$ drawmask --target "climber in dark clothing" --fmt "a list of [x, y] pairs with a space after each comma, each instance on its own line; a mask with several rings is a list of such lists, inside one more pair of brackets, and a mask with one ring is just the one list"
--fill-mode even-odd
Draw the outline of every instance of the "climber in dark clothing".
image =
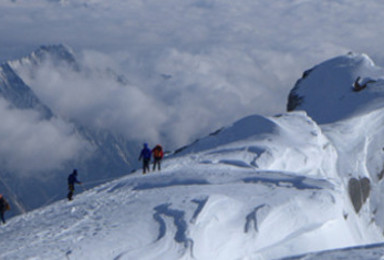
[[3, 223], [4, 225], [6, 222], [4, 216], [5, 211], [10, 210], [10, 206], [8, 202], [5, 199], [1, 193], [0, 196], [0, 214], [1, 220]]
[[74, 189], [75, 183], [79, 184], [83, 184], [77, 179], [77, 174], [78, 174], [76, 169], [74, 169], [72, 173], [68, 177], [68, 189], [69, 191], [67, 196], [68, 200], [72, 200], [72, 198], [75, 188]]
[[148, 147], [148, 144], [146, 143], [145, 142], [144, 147], [141, 151], [139, 158], [139, 160], [143, 160], [143, 174], [144, 174], [148, 171], [149, 173], [149, 166], [151, 158], [151, 151]]

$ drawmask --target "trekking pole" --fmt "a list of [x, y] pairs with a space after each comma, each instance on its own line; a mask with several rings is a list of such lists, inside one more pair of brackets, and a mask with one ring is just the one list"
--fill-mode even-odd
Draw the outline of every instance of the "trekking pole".
[[87, 191], [86, 187], [85, 189], [82, 183], [79, 185], [82, 187], [83, 191]]
[[114, 180], [118, 177], [113, 177], [111, 178], [106, 178], [98, 180], [85, 182], [86, 183], [81, 183], [84, 185], [92, 185], [103, 184], [109, 181]]

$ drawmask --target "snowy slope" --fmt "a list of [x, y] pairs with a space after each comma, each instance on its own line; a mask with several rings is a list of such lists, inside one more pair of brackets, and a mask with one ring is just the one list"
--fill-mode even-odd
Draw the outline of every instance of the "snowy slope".
[[384, 251], [384, 243], [379, 243], [377, 244], [363, 245], [355, 247], [350, 247], [341, 249], [333, 250], [329, 250], [321, 252], [316, 252], [308, 254], [284, 258], [284, 260], [319, 260], [323, 259], [332, 260], [344, 259], [353, 260], [358, 260], [365, 259], [376, 260], [383, 259]]
[[[0, 244], [1, 259], [114, 259], [270, 259], [319, 250], [377, 242], [382, 238], [379, 230], [356, 216], [335, 167], [337, 156], [332, 145], [319, 128], [305, 113], [297, 112], [270, 118], [253, 116], [243, 119], [212, 137], [221, 145], [209, 147], [205, 145], [201, 152], [189, 153], [166, 160], [163, 171], [144, 175], [139, 172], [96, 188], [77, 196], [73, 202], [60, 201], [46, 208], [13, 218], [1, 229]], [[256, 129], [254, 134], [239, 131], [240, 124]], [[229, 143], [227, 138], [230, 133], [237, 137]], [[269, 122], [270, 127], [266, 127], [259, 122]]]
[[[384, 118], [380, 78], [376, 77], [377, 82], [358, 92], [351, 91], [350, 80], [337, 85], [334, 95], [325, 87], [325, 92], [319, 91], [319, 85], [309, 85], [312, 76], [307, 76], [298, 83], [309, 88], [304, 90], [296, 86], [294, 91], [302, 96], [301, 108], [309, 111], [295, 111], [271, 117], [255, 115], [246, 117], [180, 149], [165, 160], [162, 171], [142, 175], [139, 170], [133, 174], [78, 194], [72, 202], [62, 200], [44, 208], [9, 219], [8, 223], [0, 229], [0, 259], [276, 259], [290, 257], [294, 259], [327, 259], [350, 258], [356, 255], [378, 260], [381, 255], [384, 229], [383, 176]], [[329, 68], [342, 67], [350, 74], [358, 69], [362, 71], [379, 70], [370, 63], [355, 62], [361, 55], [347, 55], [330, 60]], [[328, 111], [332, 106], [342, 109], [348, 104], [353, 112], [340, 113], [326, 124], [318, 124], [316, 120], [322, 111]], [[312, 102], [318, 100], [312, 96], [325, 94], [332, 97], [325, 107], [317, 106], [318, 110], [310, 110]], [[327, 78], [326, 61], [318, 72], [316, 66], [309, 74]], [[350, 93], [355, 97], [337, 100], [333, 97]], [[332, 74], [328, 81], [332, 80], [339, 74]], [[336, 251], [324, 251], [341, 248], [345, 249]]]
[[[370, 111], [383, 106], [384, 98], [384, 79], [384, 70], [374, 64], [374, 62], [365, 54], [348, 53], [347, 55], [339, 56], [324, 62], [305, 72], [300, 80], [296, 84], [290, 95], [288, 102], [288, 110], [305, 110], [314, 120], [320, 124], [329, 123], [357, 115], [366, 113]], [[360, 91], [353, 91], [353, 85], [357, 79], [362, 86], [367, 82], [371, 81], [366, 88]]]
[[[293, 110], [305, 110], [309, 116], [319, 123], [323, 123], [321, 127], [325, 134], [335, 146], [338, 155], [337, 166], [338, 174], [350, 191], [355, 189], [355, 183], [360, 183], [361, 193], [356, 198], [352, 198], [356, 211], [360, 211], [361, 206], [368, 200], [369, 207], [363, 207], [361, 213], [367, 221], [373, 221], [384, 231], [382, 196], [384, 189], [382, 181], [384, 172], [384, 143], [383, 139], [384, 133], [383, 125], [384, 119], [383, 115], [384, 95], [384, 73], [383, 69], [375, 65], [373, 61], [365, 54], [350, 53], [324, 62], [303, 74], [303, 78], [299, 80], [290, 94], [288, 105]], [[369, 82], [363, 89], [356, 91], [353, 86], [358, 78], [359, 85]], [[368, 183], [366, 192], [362, 189], [364, 181]], [[296, 104], [295, 108], [292, 104]]]

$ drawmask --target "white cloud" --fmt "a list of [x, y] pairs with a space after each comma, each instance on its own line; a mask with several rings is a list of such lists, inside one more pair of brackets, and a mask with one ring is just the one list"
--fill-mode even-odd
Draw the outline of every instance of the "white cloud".
[[[160, 141], [164, 139], [175, 145], [181, 145], [246, 115], [255, 113], [269, 115], [284, 111], [289, 91], [303, 71], [324, 60], [350, 51], [365, 52], [378, 62], [384, 62], [384, 56], [381, 50], [384, 43], [384, 31], [379, 15], [371, 15], [384, 7], [384, 1], [374, 0], [368, 2], [343, 0], [305, 1], [297, 0], [285, 1], [255, 0], [231, 1], [199, 0], [128, 1], [116, 0], [105, 1], [99, 0], [37, 1], [19, 0], [13, 3], [5, 1], [0, 1], [0, 59], [12, 57], [17, 58], [40, 45], [54, 43], [66, 43], [78, 52], [84, 52], [84, 63], [92, 69], [93, 74], [88, 76], [72, 74], [65, 76], [64, 71], [58, 72], [40, 71], [38, 95], [56, 109], [86, 121], [91, 125], [117, 129], [132, 137]], [[125, 75], [130, 85], [123, 89], [106, 78], [95, 74], [106, 65]]]
[[[30, 85], [39, 98], [53, 110], [55, 114], [80, 122], [93, 129], [97, 128], [108, 129], [133, 139], [142, 138], [147, 138], [151, 140], [159, 140], [159, 135], [157, 127], [164, 122], [165, 118], [161, 108], [162, 104], [154, 99], [151, 93], [147, 93], [139, 87], [128, 85], [123, 85], [116, 80], [116, 75], [108, 73], [108, 69], [117, 66], [104, 55], [96, 52], [86, 52], [78, 61], [82, 64], [80, 71], [74, 70], [67, 66], [54, 66], [49, 60], [41, 64], [37, 67], [19, 67], [18, 71], [26, 83]], [[106, 61], [106, 63], [99, 62]]]
[[14, 173], [23, 174], [40, 173], [58, 169], [63, 163], [75, 157], [85, 156], [86, 151], [90, 151], [91, 147], [73, 132], [72, 127], [59, 119], [53, 118], [48, 121], [46, 120], [42, 121], [38, 113], [31, 110], [26, 110], [12, 109], [4, 99], [0, 98], [0, 115], [1, 119], [0, 130], [0, 138], [1, 142], [0, 149], [0, 161], [3, 167]]

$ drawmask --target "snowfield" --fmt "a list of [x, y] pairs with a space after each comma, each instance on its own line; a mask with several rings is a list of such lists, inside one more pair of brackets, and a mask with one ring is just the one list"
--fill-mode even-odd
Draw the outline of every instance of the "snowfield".
[[[8, 248], [15, 248], [14, 252], [8, 250], [1, 258], [14, 259], [21, 255], [25, 258], [36, 257], [49, 259], [69, 257], [75, 259], [229, 259], [263, 256], [267, 258], [284, 256], [297, 252], [307, 252], [335, 246], [334, 242], [317, 238], [349, 233], [337, 243], [339, 247], [362, 243], [357, 230], [350, 231], [348, 223], [344, 218], [343, 205], [343, 191], [336, 188], [335, 184], [319, 176], [303, 176], [291, 171], [293, 167], [317, 164], [323, 159], [319, 156], [312, 162], [306, 155], [306, 149], [319, 154], [323, 146], [307, 145], [303, 150], [301, 137], [293, 148], [295, 140], [289, 139], [290, 145], [287, 149], [277, 149], [283, 135], [289, 135], [290, 130], [279, 128], [277, 123], [270, 122], [274, 127], [269, 134], [272, 149], [267, 148], [264, 139], [258, 140], [259, 135], [245, 135], [246, 139], [205, 151], [167, 160], [161, 173], [157, 172], [143, 176], [140, 172], [122, 179], [91, 190], [76, 198], [73, 202], [61, 201], [47, 208], [12, 219], [1, 237], [10, 242], [0, 244]], [[239, 139], [238, 125], [244, 124], [257, 126], [261, 118], [257, 116], [248, 118], [223, 131], [224, 138], [230, 131]], [[303, 113], [280, 117], [298, 117], [308, 126], [306, 130], [312, 130]], [[297, 148], [296, 156], [289, 160], [287, 154]], [[302, 243], [310, 238], [316, 238], [316, 243]], [[284, 170], [276, 171], [277, 165], [283, 166]], [[221, 139], [219, 134], [208, 139]], [[309, 132], [311, 139], [320, 139]], [[263, 165], [262, 170], [258, 170], [258, 164]], [[12, 227], [23, 233], [15, 232]], [[281, 162], [275, 159], [280, 157]]]
[[[161, 172], [153, 172], [143, 175], [140, 169], [134, 173], [76, 195], [74, 201], [61, 200], [43, 208], [10, 219], [0, 230], [0, 259], [223, 259], [328, 259], [352, 258], [380, 259], [383, 251], [382, 247], [384, 224], [383, 184], [384, 146], [384, 105], [381, 101], [384, 93], [384, 85], [379, 78], [361, 91], [354, 91], [352, 86], [356, 76], [368, 77], [380, 70], [365, 55], [349, 54], [325, 62], [315, 67], [299, 81], [293, 91], [295, 101], [299, 100], [294, 111], [270, 117], [250, 115], [170, 154], [165, 160]], [[313, 95], [324, 98], [326, 106], [318, 106], [318, 110], [309, 110], [322, 102]], [[343, 80], [337, 78], [338, 74], [332, 74], [336, 65]], [[337, 119], [323, 115], [337, 111]], [[333, 81], [335, 90], [323, 87], [326, 81], [330, 86]], [[317, 117], [328, 122], [321, 125], [316, 122]], [[320, 83], [315, 79], [322, 76], [327, 79]], [[323, 251], [343, 248], [338, 251]]]
[[[307, 252], [379, 242], [382, 238], [376, 226], [365, 222], [355, 214], [336, 168], [337, 154], [335, 149], [317, 125], [304, 112], [293, 112], [273, 118], [250, 116], [215, 134], [201, 140], [183, 150], [184, 155], [174, 156], [164, 162], [163, 171], [142, 175], [140, 171], [128, 176], [77, 195], [73, 202], [60, 201], [48, 207], [13, 218], [1, 230], [0, 245], [1, 259], [272, 259]], [[208, 148], [210, 143], [222, 144]], [[198, 152], [188, 152], [188, 150], [201, 150]]]

